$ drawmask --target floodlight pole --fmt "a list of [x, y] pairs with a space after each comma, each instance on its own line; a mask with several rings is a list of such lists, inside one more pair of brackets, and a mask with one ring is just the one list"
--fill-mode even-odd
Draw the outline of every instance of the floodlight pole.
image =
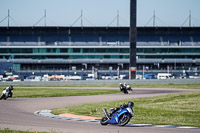
[[83, 29], [83, 11], [81, 9], [81, 26]]
[[10, 20], [10, 13], [8, 8], [8, 29], [10, 24], [9, 18]]
[[45, 24], [45, 28], [46, 26], [46, 10], [45, 8], [44, 14]]
[[119, 27], [119, 10], [117, 10], [117, 27]]
[[153, 20], [153, 27], [155, 27], [156, 23], [155, 25], [156, 21], [155, 11], [154, 9]]
[[193, 26], [192, 25], [192, 20], [191, 9], [189, 12], [189, 27]]
[[132, 79], [136, 79], [136, 51], [137, 35], [137, 26], [136, 28], [137, 24], [136, 25], [137, 17], [137, 0], [130, 0], [130, 28], [129, 32], [130, 46], [129, 53], [130, 51], [130, 55], [129, 59], [130, 57], [129, 70], [129, 77], [130, 81]]

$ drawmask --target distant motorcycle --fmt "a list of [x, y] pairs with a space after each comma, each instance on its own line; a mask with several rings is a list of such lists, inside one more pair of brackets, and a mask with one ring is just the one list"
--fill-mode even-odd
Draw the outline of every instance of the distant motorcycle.
[[8, 97], [12, 97], [13, 93], [13, 86], [8, 86], [10, 87], [7, 87], [3, 90], [1, 95], [0, 100], [4, 99], [5, 101]]
[[126, 88], [126, 86], [124, 86], [121, 82], [120, 84], [119, 88], [120, 86], [120, 91], [123, 91], [124, 94], [128, 94], [128, 92]]
[[120, 126], [125, 126], [127, 123], [128, 125], [128, 123], [133, 116], [134, 118], [134, 103], [129, 101], [128, 104], [124, 104], [119, 107], [121, 108], [112, 109], [111, 107], [110, 112], [112, 112], [108, 114], [105, 108], [103, 111], [104, 111], [104, 117], [102, 117], [102, 119], [100, 121], [101, 125], [114, 124], [116, 124]]
[[0, 100], [4, 99], [5, 100], [8, 98], [9, 94], [9, 90], [8, 89], [4, 89], [2, 92], [0, 99]]

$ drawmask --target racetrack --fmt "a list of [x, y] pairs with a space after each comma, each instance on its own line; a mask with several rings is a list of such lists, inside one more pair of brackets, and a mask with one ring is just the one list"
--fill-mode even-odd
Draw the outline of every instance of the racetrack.
[[110, 101], [126, 99], [142, 97], [147, 97], [163, 95], [171, 93], [176, 93], [188, 91], [198, 91], [200, 90], [184, 89], [152, 89], [141, 88], [137, 89], [134, 89], [133, 93], [127, 95], [121, 94], [100, 95], [92, 96], [78, 96], [62, 97], [40, 98], [22, 98], [3, 100], [0, 101], [0, 129], [7, 128], [16, 130], [31, 131], [44, 131], [49, 132], [56, 131], [54, 132], [79, 133], [106, 133], [104, 132], [113, 133], [127, 133], [134, 132], [147, 133], [145, 132], [152, 133], [182, 133], [199, 133], [199, 129], [189, 129], [167, 128], [143, 127], [129, 126], [121, 127], [110, 125], [106, 126], [102, 126], [98, 123], [75, 121], [55, 119], [39, 116], [34, 114], [35, 111], [56, 108], [63, 107], [67, 106], [78, 105], [86, 103], [95, 103], [107, 101]]

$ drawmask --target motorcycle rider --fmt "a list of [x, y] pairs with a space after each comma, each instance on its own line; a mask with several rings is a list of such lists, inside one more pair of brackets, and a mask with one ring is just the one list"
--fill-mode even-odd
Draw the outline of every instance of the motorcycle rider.
[[127, 103], [125, 103], [121, 105], [119, 106], [121, 107], [117, 107], [113, 109], [112, 107], [110, 110], [109, 117], [113, 117], [111, 116], [118, 110], [123, 109], [129, 107], [133, 108], [134, 107], [134, 103], [130, 101], [126, 104]]
[[6, 100], [8, 98], [9, 92], [9, 87], [7, 87], [3, 90], [0, 100], [2, 99]]
[[127, 90], [132, 91], [132, 89], [130, 85], [125, 82], [124, 85], [125, 86]]
[[120, 83], [119, 86], [120, 84], [120, 91], [123, 91], [125, 93], [123, 94], [128, 94], [128, 92], [126, 88], [127, 87], [123, 85], [125, 84]]
[[9, 87], [9, 97], [12, 97], [14, 88], [13, 87], [11, 84]]
[[5, 100], [9, 97], [12, 97], [13, 93], [13, 86], [12, 85], [8, 87], [7, 87], [3, 90], [2, 95], [0, 99], [0, 100], [4, 98]]

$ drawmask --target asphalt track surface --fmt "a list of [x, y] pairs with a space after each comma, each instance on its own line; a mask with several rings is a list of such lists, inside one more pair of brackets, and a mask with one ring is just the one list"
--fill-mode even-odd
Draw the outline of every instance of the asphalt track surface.
[[[110, 101], [126, 99], [144, 97], [149, 97], [169, 94], [170, 93], [178, 93], [188, 91], [199, 91], [190, 89], [186, 90], [182, 89], [149, 89], [141, 88], [139, 89], [134, 89], [133, 92], [127, 95], [121, 94], [98, 95], [92, 96], [78, 96], [62, 97], [40, 98], [19, 98], [15, 99], [11, 98], [6, 100], [0, 100], [0, 128], [2, 129], [7, 128], [15, 130], [30, 131], [35, 131], [40, 132], [40, 131], [61, 133], [128, 133], [132, 132], [137, 133], [199, 133], [200, 131], [199, 129], [189, 129], [167, 128], [145, 127], [129, 126], [121, 127], [113, 125], [102, 126], [98, 123], [85, 122], [68, 120], [55, 119], [39, 116], [34, 114], [35, 111], [49, 109], [64, 107], [68, 106], [77, 105], [88, 103], [95, 103], [107, 101]], [[82, 88], [85, 89], [87, 88]]]

